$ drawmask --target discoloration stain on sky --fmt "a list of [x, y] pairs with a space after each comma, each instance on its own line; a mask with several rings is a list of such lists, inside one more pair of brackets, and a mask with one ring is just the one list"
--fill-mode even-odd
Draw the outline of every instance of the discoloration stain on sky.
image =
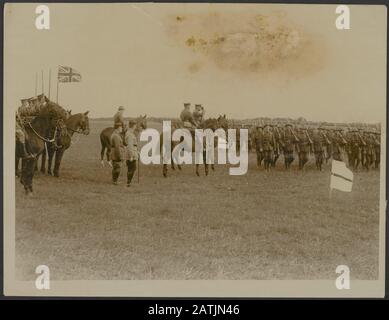
[[[272, 14], [226, 14], [213, 12], [204, 14], [172, 15], [168, 17], [168, 34], [183, 47], [194, 52], [193, 59], [198, 60], [198, 53], [208, 62], [224, 70], [232, 72], [261, 74], [274, 73], [281, 73], [287, 75], [293, 75], [293, 77], [308, 76], [321, 70], [324, 63], [324, 43], [317, 37], [297, 24], [289, 20], [285, 13], [279, 11]], [[206, 68], [207, 64], [194, 61], [187, 67], [190, 72], [199, 72], [202, 68]], [[193, 68], [194, 64], [198, 67]]]

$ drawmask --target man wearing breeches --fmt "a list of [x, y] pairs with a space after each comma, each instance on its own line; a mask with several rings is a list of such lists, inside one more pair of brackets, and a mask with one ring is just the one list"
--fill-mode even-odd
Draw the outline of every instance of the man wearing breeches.
[[112, 161], [112, 181], [114, 185], [118, 185], [118, 180], [121, 170], [122, 161], [124, 160], [124, 147], [122, 138], [123, 126], [122, 124], [118, 122], [119, 123], [115, 123], [114, 128], [115, 129], [111, 136], [111, 152], [110, 157]]

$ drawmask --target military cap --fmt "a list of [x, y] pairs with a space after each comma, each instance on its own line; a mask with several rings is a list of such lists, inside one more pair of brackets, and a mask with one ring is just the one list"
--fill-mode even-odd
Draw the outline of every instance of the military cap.
[[130, 128], [136, 124], [136, 121], [131, 119], [128, 121], [128, 127]]
[[123, 127], [123, 124], [120, 122], [116, 122], [114, 125], [114, 129], [116, 129], [120, 127]]
[[119, 106], [118, 110], [120, 111], [124, 111], [126, 109], [122, 106]]

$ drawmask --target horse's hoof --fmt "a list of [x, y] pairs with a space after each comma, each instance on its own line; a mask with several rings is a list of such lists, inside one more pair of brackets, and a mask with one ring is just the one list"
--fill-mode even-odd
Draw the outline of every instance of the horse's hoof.
[[102, 167], [106, 167], [105, 166], [104, 160], [100, 160], [102, 161], [100, 162]]
[[112, 169], [113, 165], [112, 167], [112, 162], [110, 160], [108, 163], [109, 167], [111, 167]]
[[199, 178], [200, 175], [199, 172], [196, 172], [196, 174]]

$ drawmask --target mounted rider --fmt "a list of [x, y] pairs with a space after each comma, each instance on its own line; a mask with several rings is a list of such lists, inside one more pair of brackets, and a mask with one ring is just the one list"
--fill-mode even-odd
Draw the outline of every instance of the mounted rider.
[[18, 155], [22, 158], [32, 158], [35, 156], [27, 151], [26, 144], [26, 133], [24, 127], [24, 119], [32, 118], [41, 114], [45, 113], [48, 115], [56, 115], [60, 118], [66, 117], [64, 109], [53, 103], [43, 94], [27, 99], [21, 99], [22, 105], [16, 110], [16, 125], [15, 129], [16, 139], [16, 147], [18, 151]]
[[113, 118], [114, 123], [114, 127], [117, 124], [121, 124], [122, 127], [125, 132], [126, 126], [124, 117], [124, 113], [125, 109], [123, 106], [119, 106], [118, 110], [115, 114]]
[[180, 118], [183, 123], [184, 127], [190, 130], [191, 130], [197, 127], [197, 124], [193, 117], [193, 116], [190, 110], [190, 103], [184, 103], [184, 110], [181, 111]]
[[200, 126], [203, 121], [205, 112], [204, 107], [200, 104], [195, 104], [195, 109], [192, 116], [197, 128]]

